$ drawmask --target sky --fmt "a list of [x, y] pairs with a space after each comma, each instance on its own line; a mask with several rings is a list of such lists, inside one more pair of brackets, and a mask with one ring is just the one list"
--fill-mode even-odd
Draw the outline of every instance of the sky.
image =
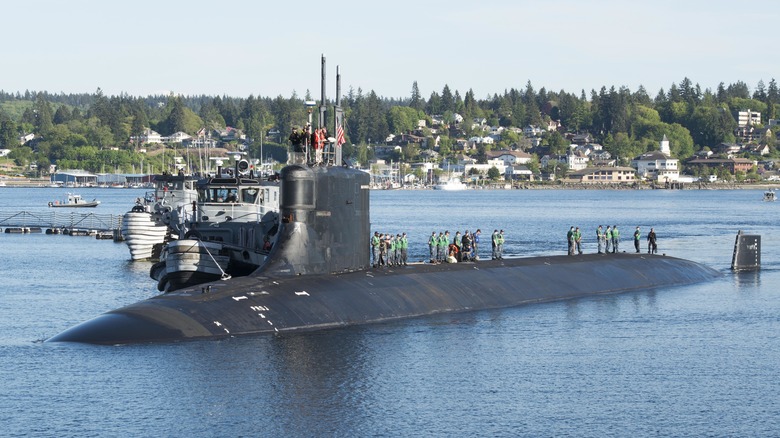
[[300, 97], [320, 95], [320, 55], [326, 55], [328, 97], [335, 97], [335, 66], [340, 68], [343, 95], [358, 89], [385, 97], [409, 98], [415, 80], [424, 99], [447, 86], [463, 96], [470, 88], [478, 99], [513, 88], [524, 89], [529, 81], [536, 90], [579, 92], [625, 86], [634, 92], [641, 84], [652, 97], [687, 78], [704, 89], [743, 80], [753, 91], [760, 80], [780, 79], [780, 58], [775, 48], [780, 11], [775, 0], [754, 0], [744, 5], [733, 1], [659, 0], [639, 2], [628, 0], [536, 0], [472, 0], [314, 1], [255, 0], [189, 1], [143, 0], [18, 0], [4, 3], [0, 28], [0, 89], [8, 92], [93, 93], [99, 88], [108, 96], [123, 93], [135, 96], [159, 94], [291, 97], [294, 92]]

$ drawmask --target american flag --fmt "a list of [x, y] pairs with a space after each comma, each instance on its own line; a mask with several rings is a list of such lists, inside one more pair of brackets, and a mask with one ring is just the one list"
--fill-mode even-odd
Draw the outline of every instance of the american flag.
[[336, 144], [339, 146], [345, 143], [344, 131], [342, 125], [338, 123], [337, 129]]

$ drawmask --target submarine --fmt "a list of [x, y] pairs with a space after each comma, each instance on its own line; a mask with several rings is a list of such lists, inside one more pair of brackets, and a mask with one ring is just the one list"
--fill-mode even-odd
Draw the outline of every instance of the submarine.
[[100, 344], [164, 342], [268, 333], [286, 333], [325, 329], [444, 313], [501, 308], [526, 304], [703, 282], [721, 276], [718, 271], [693, 261], [661, 255], [619, 253], [537, 257], [443, 264], [412, 264], [408, 266], [375, 269], [370, 266], [369, 176], [365, 172], [345, 166], [311, 166], [287, 165], [280, 173], [280, 225], [278, 238], [265, 263], [249, 276], [211, 282], [167, 293], [103, 314], [52, 337], [49, 342], [78, 342]]
[[[693, 261], [661, 255], [629, 254], [600, 254], [536, 257], [444, 264], [412, 264], [403, 267], [371, 268], [369, 255], [370, 239], [369, 174], [344, 164], [339, 143], [331, 141], [332, 153], [320, 164], [304, 159], [288, 165], [280, 171], [279, 225], [276, 241], [263, 263], [250, 275], [196, 285], [169, 292], [105, 313], [54, 336], [46, 342], [76, 342], [108, 345], [214, 339], [246, 335], [288, 333], [328, 329], [446, 313], [503, 308], [534, 303], [689, 284], [711, 280], [722, 275], [718, 271]], [[322, 97], [319, 113], [320, 127], [325, 125], [325, 60], [323, 56]], [[334, 126], [343, 126], [343, 117], [339, 103], [339, 78], [337, 73], [337, 96], [334, 111]]]

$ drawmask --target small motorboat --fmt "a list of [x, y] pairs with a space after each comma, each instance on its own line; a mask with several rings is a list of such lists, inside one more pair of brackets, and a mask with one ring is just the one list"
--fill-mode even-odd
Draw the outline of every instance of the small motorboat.
[[774, 190], [768, 190], [764, 192], [764, 195], [763, 200], [768, 202], [772, 202], [776, 200], [776, 194]]
[[73, 207], [77, 208], [86, 207], [97, 207], [101, 202], [95, 199], [91, 201], [85, 201], [81, 196], [76, 194], [68, 193], [67, 200], [63, 201], [56, 201], [48, 203], [49, 207]]

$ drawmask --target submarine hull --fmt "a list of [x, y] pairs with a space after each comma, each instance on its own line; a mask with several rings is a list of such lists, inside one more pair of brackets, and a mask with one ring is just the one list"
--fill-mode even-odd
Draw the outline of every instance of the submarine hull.
[[721, 275], [718, 271], [692, 261], [664, 256], [623, 253], [523, 258], [444, 265], [423, 264], [344, 273], [277, 278], [247, 277], [215, 282], [158, 296], [102, 315], [72, 328], [49, 340], [56, 342], [80, 342], [102, 344], [173, 341], [266, 333], [281, 333], [325, 329], [444, 313], [510, 307], [526, 304], [689, 284], [713, 279]]

